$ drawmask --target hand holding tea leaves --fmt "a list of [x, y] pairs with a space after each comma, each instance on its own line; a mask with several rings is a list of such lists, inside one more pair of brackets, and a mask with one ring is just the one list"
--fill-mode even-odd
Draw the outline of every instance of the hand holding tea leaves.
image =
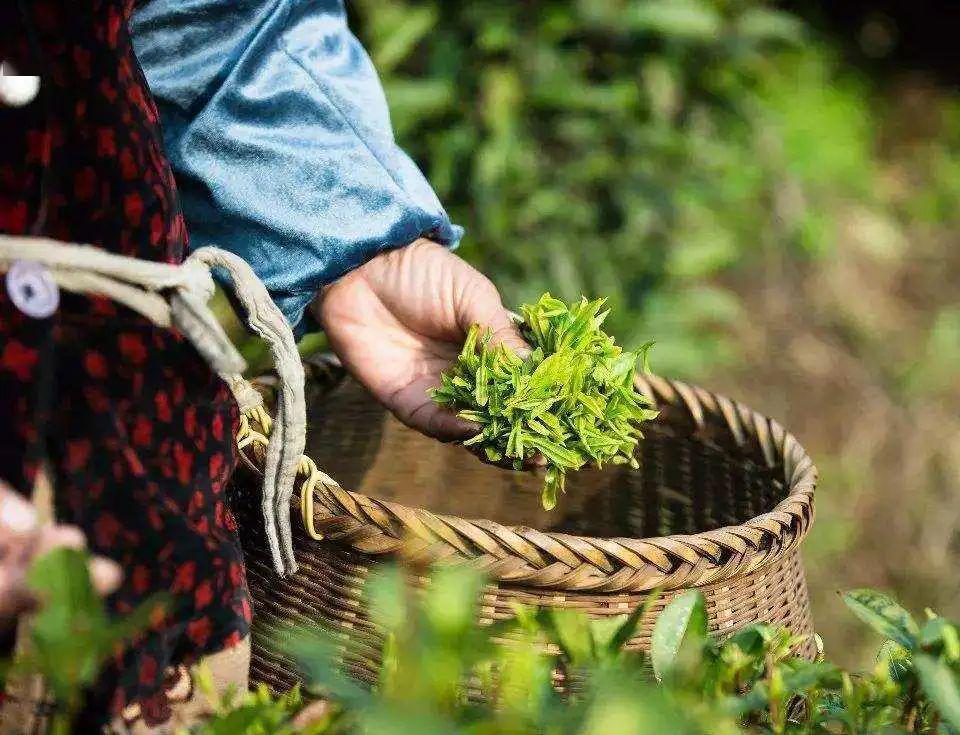
[[548, 466], [541, 500], [546, 510], [555, 507], [558, 492], [563, 492], [566, 472], [592, 463], [600, 467], [604, 462], [637, 464], [634, 451], [641, 436], [639, 424], [658, 415], [646, 398], [635, 390], [634, 377], [638, 361], [645, 364], [649, 343], [634, 352], [624, 351], [600, 328], [609, 311], [603, 311], [604, 300], [582, 301], [568, 305], [546, 293], [535, 305], [523, 305], [521, 333], [534, 349], [527, 357], [520, 357], [505, 344], [493, 344], [490, 332], [474, 324], [452, 369], [441, 376], [442, 386], [431, 393], [437, 404], [458, 410], [457, 416], [482, 426], [482, 430], [463, 444], [481, 448], [490, 461], [511, 460], [516, 469], [537, 452], [544, 457]]
[[404, 423], [432, 437], [447, 441], [465, 439], [475, 434], [477, 427], [433, 403], [426, 392], [440, 384], [440, 375], [456, 357], [471, 324], [479, 324], [492, 331], [494, 342], [504, 342], [516, 351], [527, 349], [491, 281], [456, 255], [437, 244], [423, 238], [405, 248], [383, 253], [324, 289], [312, 308], [344, 366], [384, 405]]

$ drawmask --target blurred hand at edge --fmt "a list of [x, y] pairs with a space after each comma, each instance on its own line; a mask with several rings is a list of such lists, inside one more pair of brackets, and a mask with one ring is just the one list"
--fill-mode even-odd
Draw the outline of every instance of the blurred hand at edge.
[[432, 241], [421, 239], [406, 247], [383, 253], [324, 289], [311, 307], [346, 369], [403, 423], [441, 441], [460, 441], [478, 433], [479, 427], [434, 404], [427, 390], [440, 385], [440, 374], [451, 366], [461, 349], [468, 329], [475, 323], [492, 330], [494, 343], [502, 342], [523, 356], [530, 352], [502, 302], [499, 292], [490, 280], [459, 257]]
[[[17, 616], [32, 609], [37, 604], [27, 585], [28, 572], [34, 559], [58, 547], [85, 548], [85, 537], [78, 528], [66, 525], [40, 522], [33, 505], [0, 480], [0, 629], [12, 623]], [[121, 582], [122, 574], [118, 564], [102, 557], [93, 557], [88, 564], [94, 588], [101, 594], [107, 594], [115, 590]]]

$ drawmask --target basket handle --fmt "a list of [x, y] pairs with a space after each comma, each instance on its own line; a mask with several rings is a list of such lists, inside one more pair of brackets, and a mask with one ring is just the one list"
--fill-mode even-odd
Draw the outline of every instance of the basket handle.
[[[262, 404], [243, 409], [236, 439], [241, 459], [250, 470], [258, 474], [263, 474], [262, 470], [243, 450], [250, 449], [256, 459], [265, 456], [276, 423]], [[319, 541], [324, 539], [324, 535], [316, 529], [314, 519], [314, 491], [320, 483], [339, 488], [340, 484], [318, 467], [314, 460], [305, 454], [301, 454], [296, 467], [296, 477], [300, 482], [300, 500], [301, 516], [304, 528], [311, 539]], [[251, 421], [260, 427], [260, 432], [252, 426]], [[289, 505], [285, 511], [288, 518]], [[251, 390], [256, 390], [247, 383]]]
[[228, 274], [236, 297], [245, 310], [249, 327], [267, 342], [282, 382], [275, 429], [266, 449], [264, 465], [263, 516], [275, 567], [279, 574], [296, 571], [288, 510], [297, 468], [305, 443], [304, 371], [290, 326], [249, 264], [235, 254], [213, 247], [198, 248], [180, 265], [152, 262], [108, 252], [95, 246], [59, 242], [48, 238], [0, 235], [0, 272], [12, 273], [25, 267], [44, 284], [48, 297], [42, 307], [56, 306], [58, 287], [72, 292], [105, 296], [141, 314], [159, 327], [178, 329], [204, 359], [228, 383], [242, 409], [251, 409], [263, 401], [242, 376], [244, 361], [207, 305], [215, 291], [212, 269]]

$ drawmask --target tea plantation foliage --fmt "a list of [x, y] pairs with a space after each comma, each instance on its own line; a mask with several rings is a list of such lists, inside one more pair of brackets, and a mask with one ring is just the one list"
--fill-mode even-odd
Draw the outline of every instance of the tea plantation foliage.
[[[802, 259], [828, 252], [836, 229], [832, 202], [871, 196], [874, 165], [871, 149], [874, 132], [865, 94], [856, 78], [841, 73], [831, 54], [798, 19], [755, 0], [613, 0], [449, 3], [438, 0], [356, 0], [347, 4], [353, 28], [367, 47], [383, 81], [398, 142], [422, 167], [454, 220], [468, 231], [459, 252], [497, 282], [508, 305], [532, 302], [546, 290], [563, 299], [606, 297], [613, 316], [607, 326], [623, 345], [659, 342], [657, 370], [673, 376], [694, 376], [738, 357], [726, 328], [744, 316], [740, 301], [714, 277], [783, 248]], [[269, 364], [262, 346], [251, 341], [245, 351], [255, 369]]]
[[[960, 733], [960, 638], [955, 624], [928, 611], [921, 622], [882, 593], [858, 589], [843, 596], [851, 611], [885, 639], [871, 671], [848, 673], [824, 661], [809, 662], [790, 655], [796, 640], [784, 631], [765, 625], [749, 626], [720, 641], [707, 635], [707, 615], [703, 595], [691, 590], [674, 599], [656, 620], [649, 657], [623, 649], [650, 604], [618, 618], [593, 623], [576, 611], [516, 607], [516, 618], [479, 629], [474, 623], [483, 581], [478, 574], [460, 567], [437, 570], [422, 594], [407, 586], [402, 570], [386, 568], [365, 583], [374, 622], [386, 633], [379, 683], [369, 690], [344, 674], [336, 663], [340, 655], [356, 652], [354, 636], [313, 628], [272, 631], [275, 645], [295, 660], [309, 685], [277, 698], [262, 690], [214, 698], [209, 675], [201, 670], [198, 683], [218, 713], [192, 732], [201, 735], [284, 735], [297, 732], [330, 735], [549, 735], [677, 735], [931, 733]], [[104, 626], [103, 607], [90, 586], [82, 553], [61, 549], [39, 562], [30, 577], [35, 590], [49, 603], [32, 626], [36, 655], [25, 664], [49, 677], [62, 713], [54, 732], [69, 733], [68, 714], [119, 636], [130, 636], [148, 617], [112, 628]], [[306, 714], [304, 700], [321, 697]]]
[[530, 302], [546, 290], [563, 299], [606, 297], [613, 314], [608, 326], [624, 345], [659, 342], [657, 367], [664, 375], [694, 374], [736, 356], [734, 346], [723, 337], [723, 327], [743, 315], [733, 293], [707, 278], [781, 247], [805, 259], [827, 251], [834, 236], [832, 199], [858, 197], [870, 191], [872, 128], [857, 82], [845, 77], [799, 19], [752, 0], [615, 0], [452, 3], [404, 0], [356, 0], [355, 25], [383, 78], [399, 142], [423, 167], [454, 220], [467, 227], [461, 253], [494, 279], [509, 305]]

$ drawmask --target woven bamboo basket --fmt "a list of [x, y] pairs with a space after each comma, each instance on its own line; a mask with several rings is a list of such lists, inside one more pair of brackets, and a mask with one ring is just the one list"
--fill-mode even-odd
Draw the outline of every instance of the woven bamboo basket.
[[[639, 471], [622, 466], [572, 473], [556, 510], [547, 513], [539, 507], [540, 477], [484, 465], [460, 446], [438, 444], [401, 425], [331, 362], [319, 359], [308, 365], [308, 439], [292, 510], [298, 574], [282, 579], [275, 574], [262, 529], [258, 483], [253, 473], [239, 472], [232, 490], [255, 608], [251, 678], [279, 692], [298, 682], [294, 667], [266, 646], [265, 630], [289, 624], [320, 624], [343, 634], [345, 668], [362, 681], [373, 682], [378, 674], [382, 636], [366, 615], [364, 586], [374, 568], [402, 557], [419, 569], [434, 564], [467, 564], [483, 571], [489, 580], [480, 599], [478, 626], [512, 616], [511, 603], [578, 609], [593, 617], [621, 615], [641, 604], [653, 589], [663, 590], [627, 648], [646, 649], [657, 614], [680, 592], [697, 586], [706, 596], [710, 631], [721, 636], [757, 620], [784, 625], [796, 634], [808, 634], [798, 652], [808, 658], [816, 654], [809, 601], [799, 547], [812, 522], [817, 470], [801, 444], [779, 424], [728, 398], [679, 382], [648, 375], [637, 377], [637, 388], [654, 400], [662, 414], [644, 428]], [[244, 417], [237, 441], [246, 464], [255, 471], [262, 463], [271, 421], [262, 408]], [[341, 487], [317, 470], [318, 466], [341, 483]]]

